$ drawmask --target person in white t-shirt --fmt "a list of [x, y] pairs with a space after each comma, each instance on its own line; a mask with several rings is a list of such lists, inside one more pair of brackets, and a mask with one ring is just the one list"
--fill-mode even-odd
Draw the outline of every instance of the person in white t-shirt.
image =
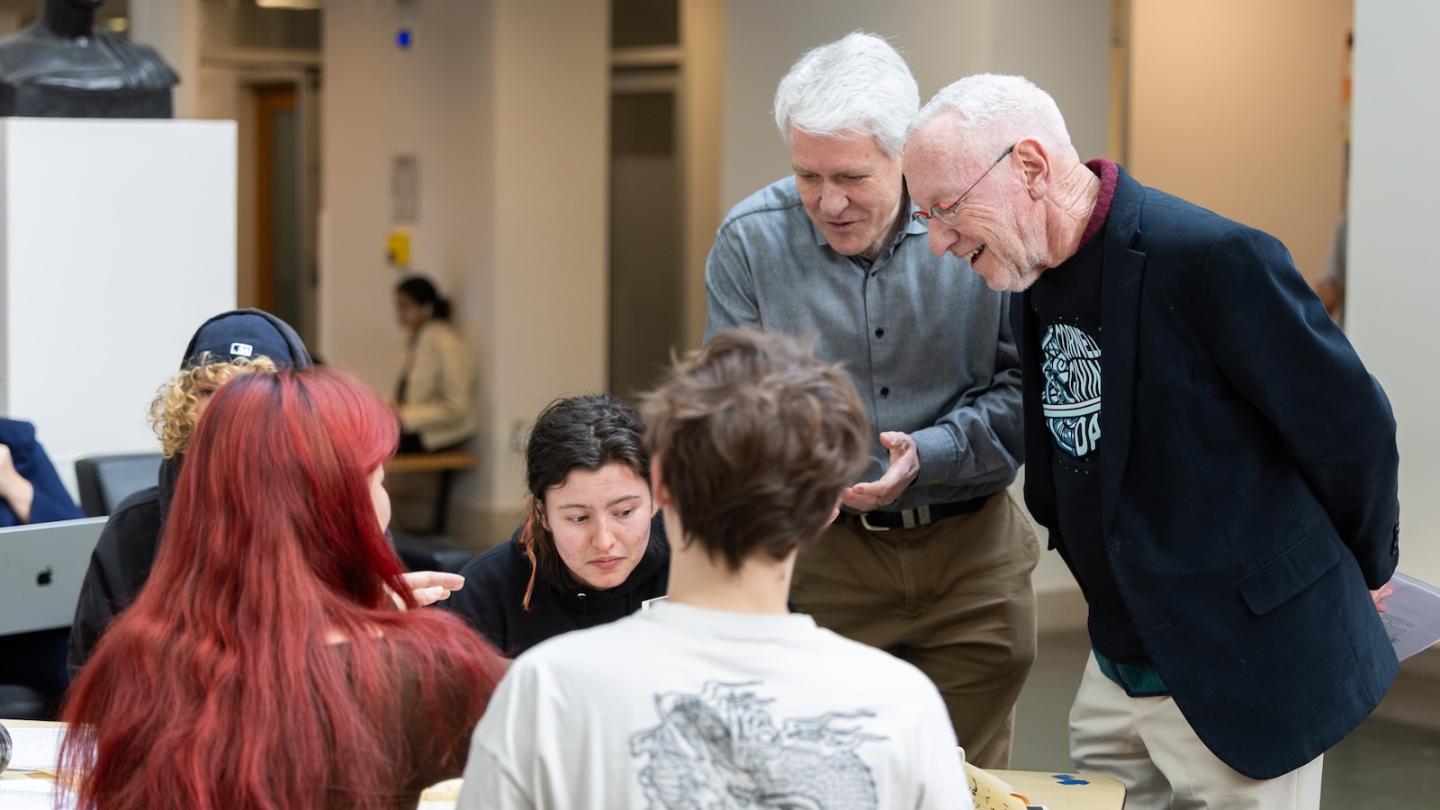
[[837, 512], [841, 496], [866, 463], [871, 428], [850, 376], [783, 335], [738, 330], [721, 334], [681, 362], [643, 404], [654, 495], [674, 544], [668, 598], [613, 624], [566, 634], [538, 645], [515, 660], [474, 734], [459, 808], [748, 808], [761, 807], [970, 809], [972, 804], [952, 726], [936, 687], [913, 665], [819, 627], [809, 616], [787, 613], [787, 596], [797, 551], [818, 537]]

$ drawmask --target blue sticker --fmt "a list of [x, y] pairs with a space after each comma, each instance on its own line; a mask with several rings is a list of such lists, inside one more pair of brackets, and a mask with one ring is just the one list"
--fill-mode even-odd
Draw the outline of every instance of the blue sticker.
[[411, 45], [413, 41], [413, 35], [410, 29], [406, 28], [400, 28], [396, 35], [396, 45], [402, 49], [408, 49]]
[[1088, 781], [1072, 775], [1064, 774], [1052, 774], [1052, 777], [1057, 780], [1058, 784], [1063, 786], [1084, 785], [1090, 784]]

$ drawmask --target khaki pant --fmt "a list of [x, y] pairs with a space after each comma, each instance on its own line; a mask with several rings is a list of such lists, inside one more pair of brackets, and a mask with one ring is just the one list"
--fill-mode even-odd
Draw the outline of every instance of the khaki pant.
[[982, 768], [1007, 768], [1010, 760], [1015, 702], [1034, 659], [1036, 638], [1034, 594], [1029, 577], [1040, 555], [1034, 527], [1007, 491], [995, 494], [978, 512], [948, 518], [924, 527], [871, 532], [843, 516], [798, 558], [790, 599], [799, 611], [810, 614], [821, 625], [847, 637], [884, 650], [916, 666], [934, 682], [946, 704], [958, 740], [969, 761]]
[[1101, 672], [1092, 654], [1087, 666], [1070, 715], [1070, 752], [1076, 771], [1112, 776], [1126, 784], [1126, 810], [1223, 808], [1229, 810], [1314, 810], [1319, 807], [1323, 756], [1294, 771], [1271, 780], [1254, 780], [1237, 773], [1219, 760], [1197, 737], [1171, 697], [1131, 697]]

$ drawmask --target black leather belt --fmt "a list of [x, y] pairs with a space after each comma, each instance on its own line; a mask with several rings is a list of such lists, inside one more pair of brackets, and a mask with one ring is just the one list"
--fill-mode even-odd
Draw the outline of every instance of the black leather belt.
[[866, 513], [845, 513], [854, 523], [869, 531], [887, 531], [895, 529], [908, 529], [921, 527], [949, 517], [972, 513], [983, 507], [994, 494], [963, 501], [927, 505], [900, 511], [873, 511]]

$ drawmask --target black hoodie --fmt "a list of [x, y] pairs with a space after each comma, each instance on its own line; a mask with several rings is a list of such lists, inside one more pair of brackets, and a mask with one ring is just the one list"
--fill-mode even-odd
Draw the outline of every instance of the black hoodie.
[[[164, 522], [180, 471], [182, 455], [162, 462], [157, 486], [136, 492], [122, 501], [110, 516], [99, 538], [81, 589], [71, 633], [68, 666], [72, 680], [90, 656], [104, 631], [117, 615], [132, 603], [147, 579], [155, 558]], [[238, 314], [259, 315], [273, 326], [291, 353], [291, 363], [283, 362], [283, 358], [271, 358], [277, 365], [307, 368], [311, 366], [310, 356], [298, 334], [284, 321], [259, 309], [243, 309], [223, 313], [208, 320], [197, 329], [182, 358], [181, 369], [185, 368], [193, 357], [200, 332], [217, 320]]]
[[518, 541], [521, 529], [517, 529], [509, 542], [498, 545], [472, 559], [459, 571], [466, 579], [466, 586], [438, 605], [460, 615], [505, 655], [512, 658], [555, 635], [617, 621], [639, 610], [643, 602], [667, 594], [670, 550], [660, 512], [653, 519], [646, 553], [622, 585], [599, 591], [570, 582], [558, 587], [537, 575], [529, 611], [521, 607], [532, 567]]

